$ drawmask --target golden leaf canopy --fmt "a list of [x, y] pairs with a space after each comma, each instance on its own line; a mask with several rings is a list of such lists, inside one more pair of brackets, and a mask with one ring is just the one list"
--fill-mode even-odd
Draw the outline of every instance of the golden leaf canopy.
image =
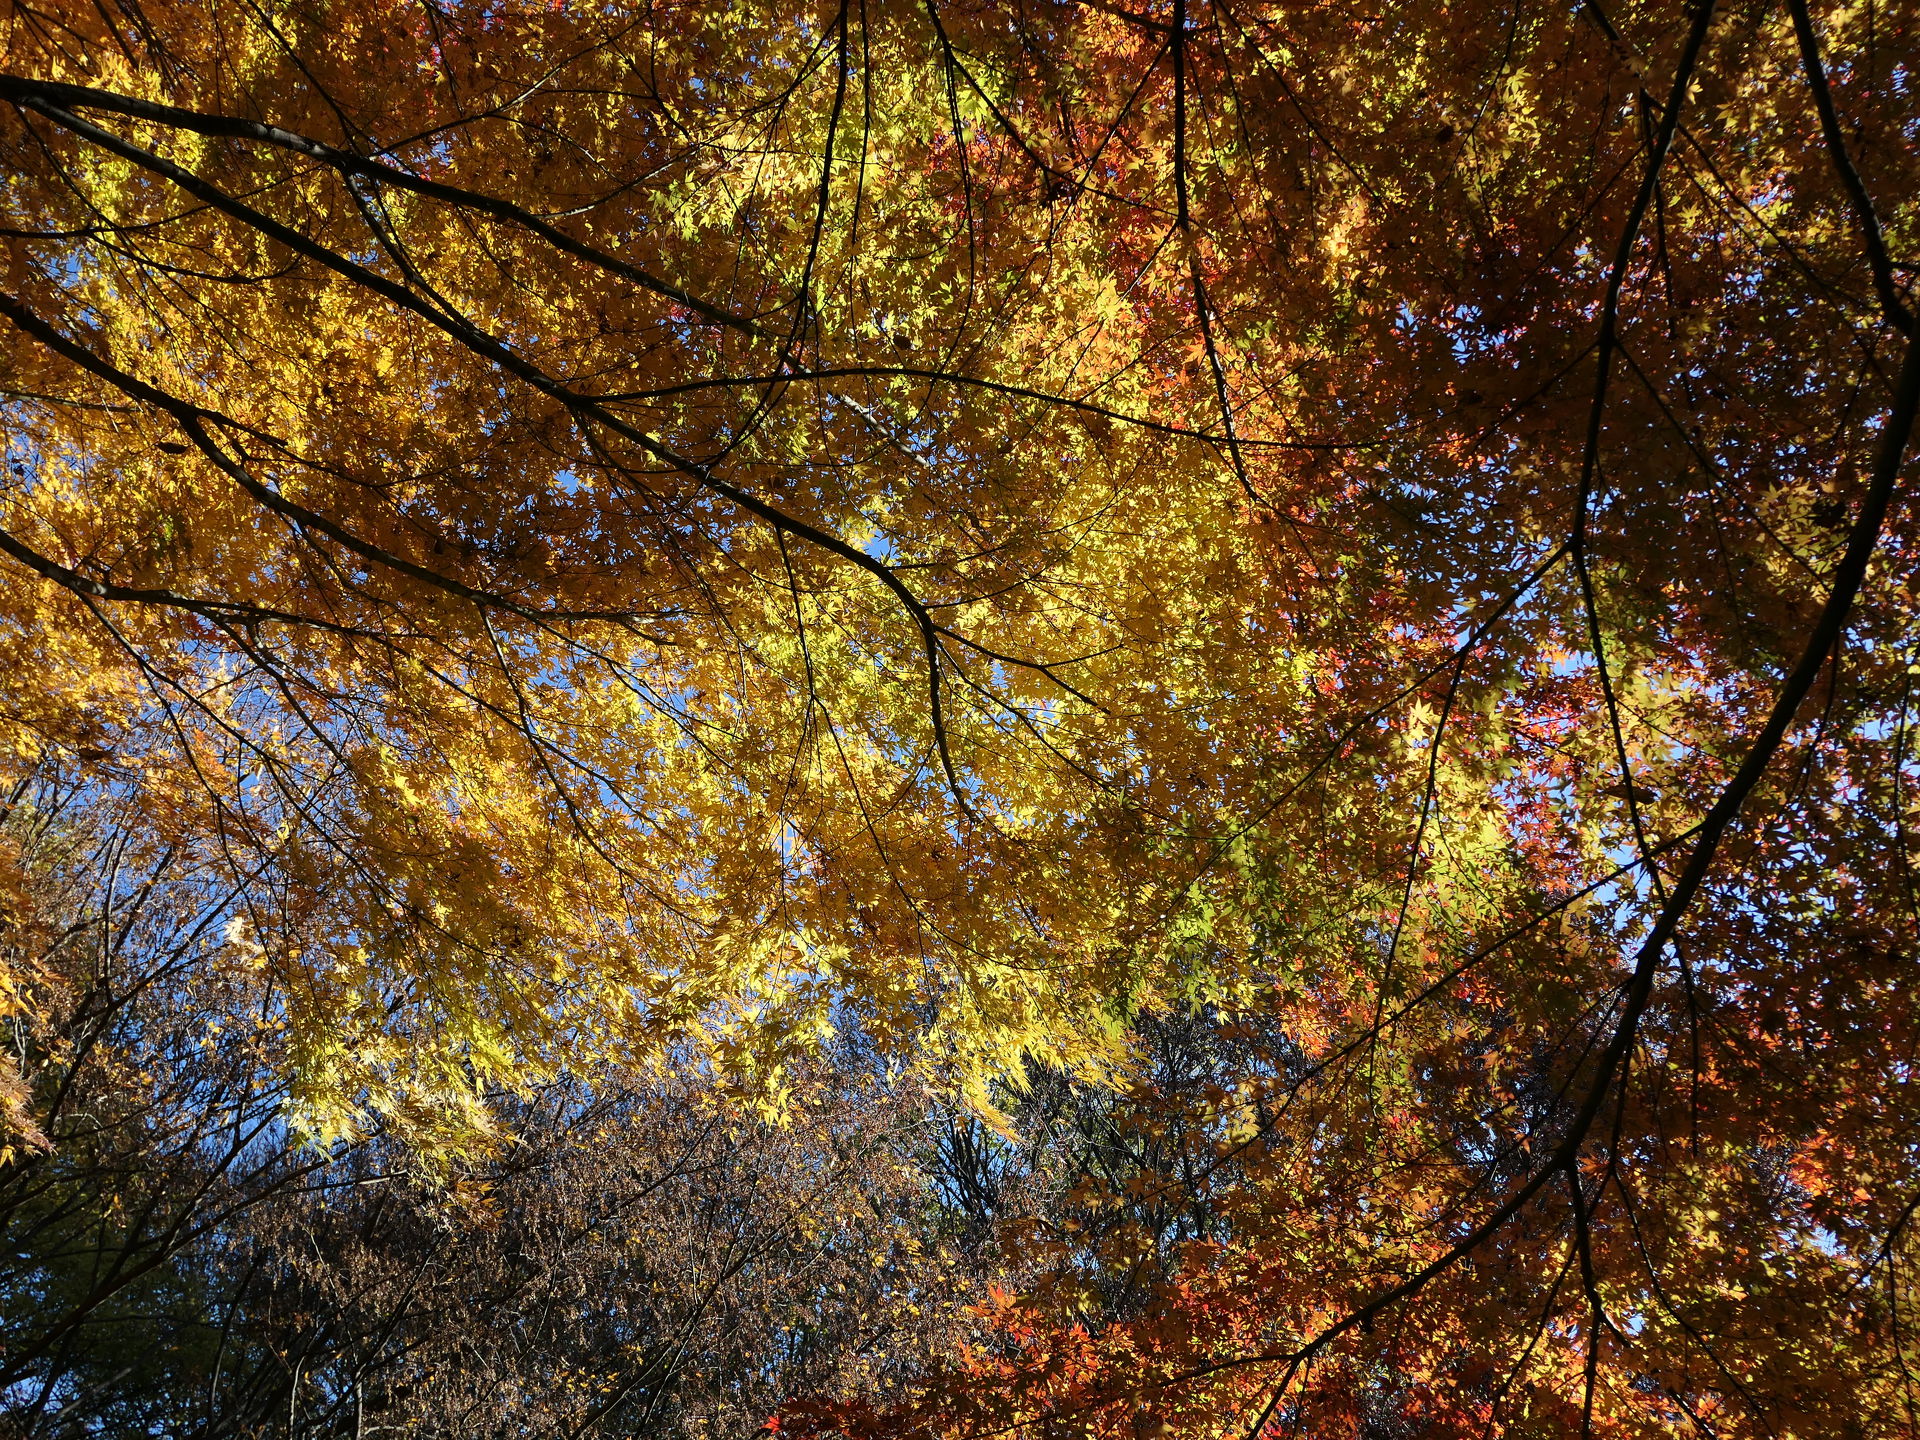
[[[837, 1034], [972, 1095], [1036, 1062], [1110, 1074], [1143, 1010], [1321, 994], [1328, 1033], [1419, 995], [1511, 929], [1500, 966], [1545, 965], [1553, 1014], [1632, 957], [1693, 859], [1708, 867], [1748, 797], [1801, 783], [1767, 760], [1802, 729], [1810, 679], [1767, 741], [1767, 720], [1844, 575], [1848, 534], [1893, 478], [1879, 457], [1899, 411], [1914, 157], [1897, 123], [1905, 93], [1841, 66], [1817, 106], [1787, 13], [1516, 8], [1505, 26], [1456, 24], [1440, 6], [1363, 18], [1344, 6], [984, 4], [349, 3], [16, 7], [0, 87], [7, 246], [0, 746], [19, 775], [58, 766], [139, 815], [149, 843], [205, 877], [209, 919], [280, 1018], [311, 1123], [339, 1131], [372, 1114], [469, 1113], [475, 1093], [602, 1057], [690, 1065], [776, 1109], [789, 1065]], [[1873, 857], [1891, 842], [1844, 801], [1901, 773], [1910, 516], [1895, 506], [1878, 560], [1848, 581], [1845, 679], [1825, 683], [1820, 844]], [[1835, 52], [1869, 43], [1852, 10], [1821, 22]], [[1726, 895], [1769, 871], [1749, 834]], [[1822, 141], [1836, 92], [1846, 113], [1845, 166]]]

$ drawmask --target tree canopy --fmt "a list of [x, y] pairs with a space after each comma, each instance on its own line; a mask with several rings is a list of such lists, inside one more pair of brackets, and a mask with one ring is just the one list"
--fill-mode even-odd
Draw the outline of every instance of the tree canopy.
[[[933, 1325], [914, 1372], [802, 1367], [776, 1426], [882, 1434], [1892, 1434], [1917, 1424], [1907, 1279], [1920, 1186], [1914, 817], [1916, 281], [1920, 116], [1912, 6], [1751, 0], [1387, 7], [1232, 0], [582, 4], [580, 0], [15, 0], [4, 30], [0, 759], [8, 772], [0, 1005], [17, 1038], [0, 1078], [7, 1165], [54, 1173], [68, 1091], [107, 1043], [96, 1012], [209, 987], [297, 1143], [343, 1166], [388, 1143], [446, 1182], [618, 1094], [814, 1126], [825, 1093], [927, 1108], [947, 1140], [898, 1142], [940, 1178], [920, 1219], [983, 1289], [964, 1344]], [[113, 978], [158, 894], [179, 926], [138, 986]], [[694, 1126], [622, 1098], [620, 1125]]]

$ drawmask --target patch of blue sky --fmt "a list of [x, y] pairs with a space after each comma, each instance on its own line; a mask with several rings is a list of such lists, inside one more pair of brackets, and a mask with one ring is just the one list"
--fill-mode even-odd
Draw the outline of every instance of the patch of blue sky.
[[899, 563], [901, 557], [898, 548], [889, 534], [869, 517], [869, 521], [875, 525], [872, 533], [861, 541], [860, 548], [862, 552], [878, 562], [891, 566]]

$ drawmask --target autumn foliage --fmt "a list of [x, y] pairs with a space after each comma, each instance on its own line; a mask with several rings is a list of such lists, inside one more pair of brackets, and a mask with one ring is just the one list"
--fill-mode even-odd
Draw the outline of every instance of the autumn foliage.
[[[500, 1371], [525, 1434], [691, 1432], [760, 1407], [777, 1430], [869, 1436], [1898, 1436], [1920, 1431], [1911, 1284], [1920, 1179], [1915, 757], [1920, 61], [1914, 6], [1765, 0], [1383, 7], [1217, 0], [585, 5], [575, 0], [15, 0], [3, 16], [0, 552], [0, 1019], [0, 1223], [34, 1236], [46, 1176], [91, 1174], [78, 1121], [191, 1062], [259, 1101], [274, 1165], [326, 1165], [350, 1195], [376, 1158], [407, 1174], [406, 1221], [248, 1200], [268, 1222], [184, 1220], [154, 1259], [220, 1287], [265, 1376], [319, 1312], [343, 1335], [496, 1359], [509, 1342], [444, 1289], [428, 1323], [398, 1280], [435, 1224], [465, 1234], [479, 1284], [573, 1287], [567, 1306], [655, 1273], [604, 1246], [578, 1266], [560, 1242], [596, 1187], [630, 1198], [650, 1254], [699, 1230], [593, 1158], [617, 1141], [699, 1158], [700, 1202], [773, 1247], [651, 1349], [568, 1309], [550, 1344], [600, 1368], [562, 1403], [562, 1369]], [[377, 1366], [343, 1360], [222, 1411], [214, 1366], [203, 1434], [347, 1433]], [[52, 1435], [91, 1391], [48, 1367], [115, 1291], [78, 1286], [68, 1330], [0, 1330], [0, 1401]], [[792, 1207], [839, 1174], [818, 1268], [747, 1198], [749, 1169]], [[493, 1433], [420, 1380], [383, 1398], [440, 1433]], [[322, 1278], [286, 1259], [287, 1225], [340, 1234], [366, 1233]], [[308, 1287], [295, 1325], [242, 1278], [278, 1266]], [[134, 1196], [141, 1148], [189, 1123], [97, 1162]], [[29, 1263], [0, 1297], [54, 1294]], [[163, 896], [174, 940], [139, 939]]]

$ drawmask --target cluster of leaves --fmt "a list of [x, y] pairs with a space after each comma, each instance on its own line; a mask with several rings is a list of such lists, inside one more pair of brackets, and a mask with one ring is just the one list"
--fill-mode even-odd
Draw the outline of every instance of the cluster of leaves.
[[[322, 1147], [391, 1143], [478, 1175], [544, 1124], [584, 1135], [712, 1104], [815, 1120], [826, 1056], [972, 1108], [932, 1152], [925, 1228], [995, 1275], [968, 1344], [901, 1389], [839, 1370], [779, 1423], [877, 1433], [1897, 1433], [1916, 1416], [1906, 1285], [1920, 1182], [1911, 719], [1920, 513], [1906, 501], [1920, 382], [1913, 301], [1920, 122], [1913, 6], [1757, 0], [1394, 8], [1220, 0], [877, 0], [596, 7], [548, 0], [55, 3], [11, 11], [0, 92], [8, 477], [0, 496], [0, 749], [30, 810], [48, 767], [121, 807], [142, 851], [204, 878], [206, 934], [181, 983], [255, 995], [278, 1115]], [[53, 945], [12, 899], [0, 1003], [23, 1035], [59, 1027]], [[57, 1138], [28, 1041], [0, 1088], [16, 1164]], [[661, 1076], [626, 1105], [569, 1076]]]
[[975, 1283], [972, 1255], [939, 1242], [916, 1161], [927, 1103], [881, 1088], [853, 1055], [815, 1067], [779, 1128], [745, 1118], [683, 1080], [566, 1076], [522, 1097], [495, 1096], [496, 1149], [449, 1169], [384, 1133], [318, 1150], [287, 1131], [284, 1015], [258, 978], [221, 973], [208, 951], [219, 880], [143, 843], [127, 811], [80, 817], [99, 794], [42, 776], [9, 818], [45, 946], [33, 1029], [21, 1032], [35, 1147], [0, 1171], [0, 1422], [8, 1435], [351, 1436], [388, 1432], [529, 1437], [632, 1433], [719, 1436], [751, 1431], [793, 1391], [874, 1395], [928, 1364], [961, 1322], [957, 1300]]

